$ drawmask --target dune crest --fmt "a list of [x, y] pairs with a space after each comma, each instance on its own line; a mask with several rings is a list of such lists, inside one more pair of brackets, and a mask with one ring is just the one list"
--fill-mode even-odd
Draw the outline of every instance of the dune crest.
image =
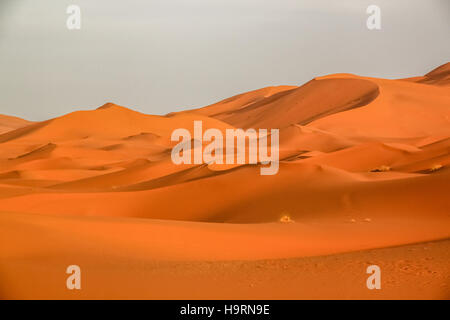
[[31, 121], [25, 120], [17, 117], [4, 115], [0, 114], [0, 135], [7, 132], [20, 128], [24, 127], [32, 123]]

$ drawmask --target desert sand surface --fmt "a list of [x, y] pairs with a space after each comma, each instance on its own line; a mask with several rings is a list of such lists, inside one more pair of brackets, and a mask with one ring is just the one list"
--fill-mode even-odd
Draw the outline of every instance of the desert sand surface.
[[[205, 107], [160, 116], [144, 114], [109, 102], [95, 110], [78, 111], [41, 122], [31, 122], [8, 116], [0, 116], [0, 299], [450, 299], [450, 62], [422, 76], [395, 80], [372, 78], [348, 74], [335, 74], [315, 78], [303, 85], [269, 87], [241, 94]], [[194, 121], [202, 121], [203, 129], [280, 129], [280, 160], [278, 173], [269, 177], [260, 174], [262, 163], [237, 165], [205, 164], [174, 164], [171, 159], [173, 129], [184, 128], [193, 132]], [[66, 267], [79, 264], [82, 271], [82, 290], [66, 289]], [[368, 290], [366, 268], [373, 264], [381, 266], [382, 289]]]
[[22, 119], [17, 117], [4, 115], [0, 114], [0, 134], [30, 125], [32, 122]]

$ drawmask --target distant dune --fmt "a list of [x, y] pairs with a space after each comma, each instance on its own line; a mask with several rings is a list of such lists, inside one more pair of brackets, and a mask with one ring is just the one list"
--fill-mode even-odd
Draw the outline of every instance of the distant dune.
[[423, 76], [406, 79], [405, 80], [413, 81], [419, 83], [430, 84], [440, 86], [450, 86], [450, 62], [449, 62], [435, 69]]
[[12, 130], [27, 126], [27, 125], [31, 124], [31, 122], [20, 118], [11, 116], [3, 115], [0, 114], [0, 134], [2, 134]]
[[[241, 94], [205, 107], [160, 116], [148, 115], [110, 103], [93, 110], [75, 112], [41, 122], [32, 122], [9, 116], [0, 116], [0, 298], [67, 298], [71, 299], [108, 298], [275, 298], [426, 298], [449, 299], [450, 279], [448, 274], [450, 235], [450, 62], [424, 75], [407, 79], [389, 80], [346, 74], [336, 74], [316, 78], [300, 86], [269, 87]], [[231, 129], [237, 128], [280, 129], [280, 165], [278, 175], [260, 176], [261, 163], [246, 165], [191, 164], [175, 165], [171, 160], [171, 132], [180, 127], [193, 132], [194, 120], [201, 120], [204, 128]], [[373, 262], [389, 272], [384, 276], [383, 289], [375, 294], [365, 288], [365, 268]], [[65, 268], [71, 264], [80, 265], [88, 281], [80, 292], [65, 290]], [[338, 279], [325, 286], [329, 279]]]

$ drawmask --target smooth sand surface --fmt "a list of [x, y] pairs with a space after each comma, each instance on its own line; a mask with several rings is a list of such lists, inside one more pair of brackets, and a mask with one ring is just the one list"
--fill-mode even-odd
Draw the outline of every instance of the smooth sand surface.
[[[238, 95], [209, 106], [161, 116], [146, 115], [109, 102], [96, 110], [74, 112], [54, 119], [34, 123], [8, 116], [0, 116], [0, 298], [109, 299], [218, 299], [449, 299], [450, 230], [450, 109], [449, 64], [445, 64], [422, 77], [394, 80], [371, 78], [347, 74], [337, 74], [316, 78], [301, 86], [269, 87]], [[278, 175], [260, 176], [261, 164], [243, 165], [195, 164], [174, 165], [169, 154], [175, 143], [170, 139], [173, 130], [186, 127], [192, 134], [195, 120], [202, 120], [203, 129], [216, 128], [223, 132], [232, 128], [280, 129], [280, 160]], [[82, 268], [82, 290], [66, 290], [66, 267], [74, 264]], [[366, 268], [372, 264], [379, 265], [382, 271], [382, 290], [368, 290]]]

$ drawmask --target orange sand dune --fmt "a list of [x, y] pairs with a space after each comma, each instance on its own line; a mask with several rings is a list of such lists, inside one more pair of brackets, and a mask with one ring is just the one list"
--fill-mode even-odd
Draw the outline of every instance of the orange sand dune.
[[171, 159], [169, 157], [163, 161], [155, 162], [141, 162], [113, 172], [107, 172], [84, 179], [80, 179], [75, 181], [55, 185], [50, 188], [59, 190], [86, 191], [108, 191], [145, 182], [145, 181], [162, 179], [169, 177], [178, 172], [182, 172], [187, 170], [188, 165], [181, 167], [172, 163]]
[[404, 80], [412, 81], [420, 83], [435, 85], [442, 86], [449, 86], [450, 84], [450, 62], [447, 63], [433, 70], [425, 75], [421, 77], [417, 77], [406, 79]]
[[438, 164], [445, 163], [438, 158], [447, 156], [449, 151], [449, 146], [444, 145], [439, 148], [418, 148], [413, 146], [401, 144], [394, 144], [374, 142], [362, 143], [356, 146], [351, 147], [333, 152], [322, 154], [304, 161], [306, 163], [312, 163], [331, 166], [350, 171], [366, 172], [371, 171], [390, 171], [392, 167], [397, 171], [415, 172], [412, 168], [408, 171], [408, 166], [421, 161], [425, 165], [426, 169], [431, 169], [433, 163]]
[[179, 114], [167, 117], [147, 115], [122, 107], [109, 103], [95, 110], [91, 111], [78, 111], [70, 114], [13, 131], [0, 136], [0, 142], [14, 141], [16, 143], [24, 140], [35, 141], [50, 140], [54, 142], [73, 140], [83, 140], [91, 137], [112, 139], [115, 138], [128, 138], [131, 136], [141, 134], [145, 132], [162, 136], [170, 137], [173, 128], [183, 128], [192, 129], [194, 120], [202, 120], [206, 130], [208, 127], [223, 129], [229, 127], [219, 121], [207, 117], [195, 116], [188, 114]]
[[[388, 219], [379, 222], [385, 233], [382, 238], [372, 224], [363, 221], [352, 224], [269, 224], [257, 225], [209, 224], [132, 219], [62, 217], [4, 213], [0, 216], [1, 298], [80, 299], [141, 298], [160, 299], [261, 298], [266, 299], [318, 298], [322, 299], [363, 298], [369, 299], [428, 298], [447, 299], [450, 293], [450, 280], [448, 276], [449, 241], [429, 243], [392, 248], [399, 240], [398, 231], [406, 243], [417, 239], [409, 227], [418, 228], [422, 221], [402, 222]], [[365, 288], [366, 268], [373, 263], [383, 269], [383, 290], [372, 291]], [[65, 268], [75, 263], [83, 269], [82, 290], [69, 291], [64, 286], [66, 279]], [[360, 250], [350, 253], [339, 253], [354, 245], [354, 238], [365, 239], [359, 243]], [[424, 229], [444, 228], [428, 223]], [[374, 241], [379, 241], [375, 246], [386, 249], [366, 250], [374, 247]], [[333, 286], [324, 285], [334, 278]]]
[[281, 128], [286, 127], [292, 124], [306, 124], [320, 118], [334, 113], [359, 107], [367, 104], [378, 96], [378, 88], [373, 82], [357, 79], [332, 79], [320, 81], [318, 80], [313, 80], [298, 88], [280, 92], [236, 110], [229, 112], [215, 115], [216, 118], [240, 128]]
[[[35, 193], [0, 201], [0, 211], [12, 211], [42, 214], [95, 216], [114, 216], [193, 221], [258, 223], [263, 222], [277, 222], [284, 214], [296, 221], [306, 219], [321, 219], [325, 217], [351, 220], [355, 216], [365, 215], [367, 219], [393, 212], [398, 216], [428, 216], [435, 214], [444, 219], [450, 209], [450, 205], [445, 195], [450, 186], [449, 173], [444, 171], [431, 174], [407, 176], [399, 175], [405, 179], [392, 178], [388, 180], [370, 179], [370, 175], [361, 175], [333, 168], [294, 162], [296, 163], [281, 163], [280, 172], [276, 175], [267, 177], [258, 175], [259, 168], [250, 166], [242, 167], [220, 174], [209, 173], [206, 167], [196, 168], [169, 176], [163, 182], [161, 178], [118, 190], [127, 192], [79, 192], [75, 193], [47, 190], [43, 193]], [[221, 198], [200, 196], [206, 189], [221, 194]], [[235, 185], [237, 179], [252, 180], [252, 184], [243, 186]], [[371, 175], [380, 176], [385, 172], [375, 172]], [[198, 180], [198, 176], [207, 178]], [[389, 203], [389, 209], [384, 207]]]
[[19, 128], [24, 127], [32, 123], [32, 122], [16, 117], [4, 115], [0, 114], [0, 134], [2, 134]]
[[313, 128], [309, 126], [302, 126], [297, 124], [293, 124], [280, 130], [280, 142], [281, 140], [280, 148], [282, 153], [284, 150], [295, 151], [311, 151], [330, 152], [346, 148], [354, 145], [357, 143], [350, 139], [341, 137], [331, 133]]
[[[450, 237], [450, 112], [449, 67], [448, 63], [421, 77], [393, 80], [371, 78], [348, 74], [336, 74], [316, 78], [301, 86], [270, 87], [241, 94], [205, 107], [161, 116], [147, 115], [110, 103], [95, 110], [75, 112], [42, 122], [31, 123], [8, 116], [0, 116], [0, 298], [67, 298], [71, 299], [114, 298], [283, 298], [287, 299], [310, 298], [405, 298], [448, 299], [450, 295], [448, 274]], [[170, 138], [174, 129], [185, 128], [192, 133], [195, 120], [202, 121], [203, 129], [216, 128], [223, 132], [233, 128], [279, 129], [280, 160], [278, 174], [260, 175], [262, 164], [173, 164], [170, 154], [175, 143]], [[382, 290], [370, 291], [365, 286], [365, 267], [375, 263], [382, 268]], [[83, 290], [69, 291], [65, 286], [67, 266], [74, 264], [82, 268]]]
[[220, 116], [224, 116], [258, 102], [262, 101], [267, 98], [275, 95], [279, 93], [292, 90], [298, 88], [294, 86], [278, 86], [276, 87], [267, 87], [262, 89], [256, 90], [242, 94], [237, 95], [219, 102], [212, 105], [197, 109], [189, 110], [183, 112], [195, 112], [193, 113], [214, 117]]

